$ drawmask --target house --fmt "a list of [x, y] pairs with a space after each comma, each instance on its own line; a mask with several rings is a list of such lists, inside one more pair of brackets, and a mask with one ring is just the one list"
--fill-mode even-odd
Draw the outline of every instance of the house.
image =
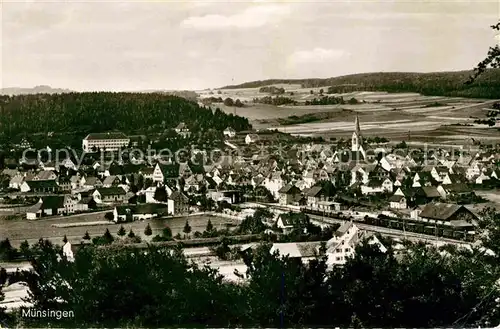
[[284, 186], [278, 191], [279, 197], [279, 204], [282, 205], [289, 205], [294, 204], [300, 200], [301, 196], [301, 190], [294, 185], [292, 184], [288, 184]]
[[230, 204], [236, 204], [242, 202], [243, 196], [242, 197], [242, 192], [238, 190], [222, 190], [220, 191], [210, 191], [209, 193], [209, 197], [215, 201], [218, 202], [222, 202], [224, 201]]
[[57, 176], [55, 172], [51, 170], [41, 170], [34, 178], [34, 180], [56, 180], [57, 178]]
[[92, 176], [88, 176], [86, 177], [82, 177], [80, 181], [80, 186], [87, 189], [99, 188], [103, 187], [102, 182], [98, 177]]
[[428, 203], [422, 210], [419, 215], [420, 218], [425, 221], [432, 222], [440, 224], [445, 224], [450, 225], [454, 227], [460, 227], [473, 229], [473, 227], [477, 224], [478, 218], [475, 214], [462, 205], [442, 203]]
[[458, 183], [458, 184], [443, 185], [437, 186], [437, 190], [443, 199], [447, 199], [451, 196], [457, 196], [468, 195], [474, 192], [472, 190], [467, 184], [463, 184]]
[[187, 138], [190, 134], [190, 131], [186, 124], [183, 122], [181, 122], [174, 128], [175, 132], [185, 138], [186, 136]]
[[98, 150], [115, 151], [128, 146], [130, 142], [130, 138], [124, 134], [120, 132], [109, 132], [105, 133], [92, 133], [86, 136], [82, 141], [82, 147], [83, 151], [89, 153], [93, 152], [97, 152]]
[[344, 265], [348, 259], [354, 256], [356, 246], [360, 243], [363, 238], [367, 238], [368, 244], [374, 244], [378, 247], [380, 251], [385, 253], [387, 249], [374, 235], [370, 236], [363, 234], [353, 222], [346, 222], [337, 229], [332, 238], [326, 243], [327, 265], [330, 267], [335, 266]]
[[26, 214], [26, 219], [32, 220], [46, 216], [52, 216], [62, 214], [66, 211], [65, 204], [65, 196], [47, 196], [39, 199], [38, 203], [34, 205], [27, 209]]
[[188, 213], [189, 211], [189, 198], [181, 192], [177, 191], [174, 191], [169, 197], [167, 202], [168, 206], [168, 214], [171, 215], [179, 214], [184, 213]]
[[232, 138], [236, 136], [236, 132], [233, 128], [229, 127], [228, 127], [223, 131], [223, 135], [228, 138]]
[[19, 190], [25, 179], [24, 175], [20, 174], [22, 173], [18, 173], [10, 179], [9, 184], [9, 188]]
[[145, 203], [147, 204], [130, 205], [116, 206], [113, 211], [113, 220], [116, 222], [127, 222], [131, 221], [149, 219], [163, 216], [167, 214], [167, 205], [163, 204], [155, 203], [151, 204]]
[[72, 190], [72, 187], [71, 182], [69, 177], [65, 176], [64, 177], [60, 177], [57, 182], [59, 186], [59, 190], [64, 192], [68, 192]]
[[382, 193], [392, 193], [393, 189], [393, 184], [391, 180], [392, 179], [387, 178], [383, 180], [381, 179], [370, 179], [369, 183], [361, 186], [361, 193], [364, 195]]
[[21, 184], [20, 188], [21, 192], [25, 193], [29, 192], [34, 193], [55, 193], [59, 191], [59, 187], [56, 182], [55, 180], [32, 180], [30, 181], [25, 181]]
[[247, 134], [245, 138], [245, 143], [248, 144], [256, 143], [259, 139], [259, 136], [256, 134]]
[[165, 180], [170, 179], [175, 179], [179, 177], [179, 173], [180, 165], [176, 163], [170, 164], [161, 164], [157, 163], [155, 167], [153, 173], [153, 181], [163, 183]]
[[126, 197], [126, 191], [121, 187], [112, 187], [108, 188], [100, 188], [96, 189], [92, 195], [94, 199], [97, 204], [106, 203], [120, 203], [125, 201]]
[[302, 262], [306, 264], [310, 261], [314, 259], [319, 255], [320, 242], [301, 242], [299, 243], [274, 243], [271, 248], [270, 251], [271, 254], [277, 253], [281, 256], [285, 256], [291, 259], [295, 259]]
[[110, 175], [104, 179], [102, 183], [102, 187], [107, 188], [118, 185], [122, 182], [121, 181], [118, 176], [112, 175]]
[[390, 206], [391, 209], [405, 209], [407, 208], [407, 204], [406, 199], [404, 196], [395, 194], [389, 198]]
[[309, 189], [307, 189], [304, 193], [307, 199], [307, 207], [312, 208], [318, 208], [318, 205], [320, 201], [329, 201], [325, 191], [324, 190], [321, 186], [314, 186]]

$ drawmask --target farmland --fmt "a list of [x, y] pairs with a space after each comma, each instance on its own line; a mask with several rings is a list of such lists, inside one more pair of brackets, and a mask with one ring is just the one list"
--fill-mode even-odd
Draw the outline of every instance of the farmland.
[[358, 91], [340, 94], [328, 94], [328, 96], [342, 97], [346, 102], [354, 97], [359, 104], [311, 105], [305, 105], [305, 102], [320, 98], [321, 89], [324, 95], [327, 88], [304, 88], [296, 84], [280, 84], [276, 87], [286, 89], [281, 96], [293, 99], [298, 104], [277, 106], [265, 104], [254, 103], [253, 99], [270, 95], [259, 91], [259, 88], [223, 89], [212, 95], [209, 91], [200, 92], [201, 99], [212, 96], [226, 98], [240, 99], [246, 106], [238, 108], [225, 106], [219, 102], [211, 105], [226, 112], [248, 117], [255, 129], [276, 129], [280, 131], [298, 135], [342, 138], [351, 137], [355, 115], [359, 116], [364, 135], [368, 137], [381, 136], [396, 140], [408, 140], [409, 134], [412, 141], [426, 142], [433, 140], [444, 143], [469, 143], [471, 138], [492, 142], [500, 142], [500, 134], [497, 127], [475, 124], [474, 120], [485, 117], [495, 100], [461, 98], [457, 97], [425, 96], [415, 93], [397, 93]]
[[[35, 242], [42, 238], [47, 238], [60, 244], [65, 234], [71, 243], [79, 243], [87, 230], [92, 238], [103, 234], [107, 228], [115, 236], [121, 226], [111, 222], [106, 225], [99, 225], [67, 227], [56, 227], [55, 224], [66, 224], [85, 223], [101, 221], [105, 221], [104, 213], [52, 218], [33, 221], [25, 220], [4, 220], [0, 219], [1, 237], [9, 239], [14, 247], [18, 247], [22, 241], [27, 240], [30, 244]], [[164, 227], [168, 225], [171, 229], [174, 236], [178, 233], [183, 234], [183, 230], [186, 220], [188, 219], [193, 233], [197, 231], [204, 232], [209, 218], [215, 228], [225, 228], [226, 223], [232, 223], [232, 221], [225, 218], [201, 216], [196, 216], [182, 217], [137, 221], [123, 224], [124, 228], [128, 231], [132, 229], [136, 235], [146, 238], [143, 232], [149, 222], [153, 232], [153, 235], [160, 234]]]

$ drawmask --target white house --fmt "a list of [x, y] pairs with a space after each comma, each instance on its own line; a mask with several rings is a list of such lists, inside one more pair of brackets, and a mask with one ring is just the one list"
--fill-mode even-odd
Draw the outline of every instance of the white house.
[[245, 138], [245, 143], [248, 144], [255, 143], [259, 140], [259, 136], [255, 134], [247, 134]]
[[[327, 253], [327, 265], [330, 267], [337, 265], [344, 265], [349, 258], [354, 256], [356, 247], [366, 235], [365, 236], [353, 222], [346, 222], [335, 232], [333, 237], [326, 243]], [[374, 244], [378, 247], [380, 251], [385, 253], [388, 249], [373, 235], [368, 238], [368, 244]]]
[[232, 138], [236, 136], [236, 132], [233, 128], [229, 127], [227, 127], [223, 132], [224, 136], [230, 138]]
[[389, 200], [391, 209], [406, 209], [407, 207], [407, 202], [405, 196], [398, 195], [394, 194]]

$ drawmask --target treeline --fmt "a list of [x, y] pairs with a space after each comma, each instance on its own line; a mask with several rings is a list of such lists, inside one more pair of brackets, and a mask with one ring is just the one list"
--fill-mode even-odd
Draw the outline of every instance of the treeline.
[[322, 255], [326, 246], [321, 244], [316, 258], [307, 266], [300, 261], [270, 253], [270, 244], [263, 244], [253, 250], [231, 252], [226, 243], [218, 252], [223, 255], [230, 253], [242, 259], [247, 267], [247, 272], [235, 275], [247, 278], [247, 285], [227, 283], [216, 270], [196, 265], [185, 258], [181, 249], [155, 246], [141, 249], [130, 246], [84, 246], [75, 253], [75, 262], [69, 262], [61, 254], [61, 249], [42, 239], [25, 252], [34, 270], [21, 273], [31, 292], [30, 300], [36, 310], [72, 311], [75, 318], [27, 318], [15, 313], [6, 323], [17, 327], [132, 327], [211, 326], [232, 327], [240, 326], [277, 327], [330, 326], [348, 327], [393, 327], [496, 326], [500, 320], [500, 308], [496, 300], [500, 295], [495, 283], [498, 278], [498, 258], [486, 256], [478, 251], [460, 251], [452, 247], [438, 249], [420, 244], [407, 244], [408, 251], [397, 254], [389, 242], [383, 239], [387, 252], [381, 252], [376, 246], [365, 243], [356, 248], [356, 255], [344, 266], [327, 271], [326, 259]]
[[358, 91], [414, 92], [432, 96], [468, 97], [475, 98], [500, 98], [500, 69], [488, 69], [471, 84], [466, 84], [473, 72], [473, 71], [442, 72], [430, 73], [407, 73], [403, 72], [383, 73], [373, 73], [357, 74], [324, 79], [295, 79], [269, 80], [249, 82], [234, 86], [229, 86], [224, 88], [256, 88], [272, 84], [301, 84], [303, 88], [313, 88], [330, 86], [329, 91], [332, 93], [346, 93]]
[[349, 104], [354, 105], [359, 103], [357, 99], [353, 98], [350, 99], [346, 102], [343, 97], [328, 96], [324, 96], [322, 97], [313, 99], [305, 102], [305, 105], [326, 105]]
[[71, 93], [50, 95], [46, 94], [10, 96], [0, 96], [0, 133], [8, 138], [13, 136], [52, 132], [69, 132], [75, 135], [85, 135], [90, 132], [103, 132], [117, 130], [129, 133], [146, 131], [162, 131], [166, 129], [173, 128], [181, 122], [185, 122], [192, 131], [201, 131], [211, 129], [222, 130], [229, 126], [233, 127], [237, 131], [249, 129], [250, 125], [248, 119], [219, 111], [199, 107], [197, 103], [175, 96], [156, 93], [121, 93], [99, 92], [97, 93]]
[[264, 93], [268, 93], [277, 95], [286, 93], [285, 92], [285, 90], [286, 89], [273, 86], [264, 86], [259, 89], [259, 92]]
[[253, 103], [257, 103], [273, 105], [277, 106], [284, 105], [296, 105], [297, 103], [296, 101], [290, 98], [281, 96], [272, 97], [270, 96], [265, 96], [267, 97], [255, 98], [253, 99]]

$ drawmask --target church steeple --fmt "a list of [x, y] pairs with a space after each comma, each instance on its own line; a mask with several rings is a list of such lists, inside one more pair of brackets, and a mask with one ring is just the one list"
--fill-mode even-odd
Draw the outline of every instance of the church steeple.
[[352, 139], [352, 146], [351, 150], [354, 151], [361, 151], [362, 149], [362, 138], [358, 115], [356, 115], [355, 122], [355, 131], [353, 132]]
[[358, 115], [356, 115], [355, 122], [355, 131], [358, 136], [358, 138], [361, 138], [361, 132], [360, 128], [359, 119]]

